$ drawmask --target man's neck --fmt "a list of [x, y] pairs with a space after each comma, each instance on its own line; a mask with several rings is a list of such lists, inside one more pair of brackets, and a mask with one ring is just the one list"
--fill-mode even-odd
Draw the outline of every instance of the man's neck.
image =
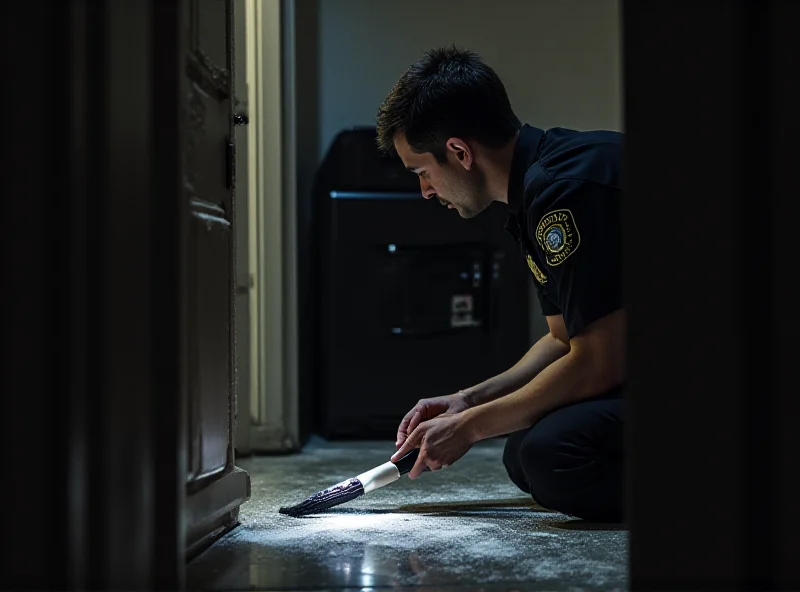
[[520, 132], [516, 132], [511, 140], [504, 147], [487, 153], [488, 166], [487, 167], [487, 182], [489, 194], [494, 201], [499, 201], [508, 204], [508, 194], [509, 180], [513, 157], [519, 133]]

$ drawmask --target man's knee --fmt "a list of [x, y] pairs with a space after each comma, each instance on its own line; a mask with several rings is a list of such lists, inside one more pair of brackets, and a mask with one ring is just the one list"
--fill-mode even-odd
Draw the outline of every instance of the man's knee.
[[584, 402], [559, 409], [546, 416], [529, 429], [512, 434], [507, 442], [503, 460], [511, 480], [544, 507], [592, 521], [616, 521], [622, 513], [623, 408], [620, 398], [608, 397]]
[[520, 462], [530, 494], [543, 507], [588, 520], [604, 522], [615, 522], [621, 520], [622, 500], [621, 458], [615, 459], [600, 454], [590, 446], [586, 448], [577, 445], [574, 433], [568, 429], [540, 429], [534, 425], [520, 442], [519, 453]]
[[520, 452], [521, 444], [528, 430], [524, 430], [510, 434], [504, 447], [503, 458], [503, 462], [510, 480], [520, 489], [526, 493], [530, 492], [521, 463]]
[[519, 453], [520, 463], [526, 479], [532, 490], [539, 489], [549, 490], [558, 486], [559, 478], [558, 468], [564, 468], [563, 452], [559, 451], [560, 440], [559, 435], [548, 430], [536, 429], [540, 426], [534, 426], [525, 435], [519, 445]]
[[556, 511], [568, 513], [565, 501], [573, 497], [582, 484], [581, 468], [592, 460], [575, 454], [571, 449], [571, 433], [567, 430], [555, 429], [559, 426], [543, 423], [530, 428], [521, 440], [519, 446], [519, 457], [522, 470], [531, 495], [542, 506]]
[[[551, 497], [550, 492], [559, 488], [559, 476], [556, 470], [560, 462], [563, 466], [564, 459], [558, 459], [559, 451], [560, 434], [548, 429], [540, 423], [530, 428], [514, 433], [509, 436], [504, 449], [503, 462], [509, 477], [522, 491], [533, 495], [539, 503]], [[538, 490], [540, 495], [535, 495]]]

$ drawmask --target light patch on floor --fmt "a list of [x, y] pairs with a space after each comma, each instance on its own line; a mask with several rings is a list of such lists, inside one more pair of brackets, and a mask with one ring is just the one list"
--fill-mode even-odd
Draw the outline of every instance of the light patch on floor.
[[501, 462], [503, 440], [494, 440], [476, 445], [463, 459], [445, 471], [426, 474], [416, 481], [406, 478], [324, 513], [296, 519], [277, 513], [278, 507], [298, 503], [313, 493], [386, 461], [393, 451], [392, 443], [327, 443], [315, 440], [299, 455], [242, 459], [239, 464], [252, 475], [253, 499], [241, 509], [242, 525], [189, 565], [190, 589], [251, 590], [410, 588], [421, 586], [437, 590], [463, 590], [489, 587], [493, 590], [608, 590], [627, 588], [627, 532], [619, 528], [593, 525], [538, 508], [508, 480]]

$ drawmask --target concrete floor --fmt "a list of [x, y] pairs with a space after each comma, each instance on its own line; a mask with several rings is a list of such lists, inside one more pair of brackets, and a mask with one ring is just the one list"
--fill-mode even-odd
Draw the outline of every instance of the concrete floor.
[[247, 458], [237, 463], [252, 475], [252, 499], [241, 508], [241, 525], [189, 564], [188, 587], [195, 590], [276, 590], [409, 589], [423, 586], [429, 590], [618, 590], [627, 588], [627, 532], [619, 527], [590, 524], [539, 508], [509, 481], [501, 462], [503, 439], [479, 443], [455, 465], [441, 472], [429, 473], [414, 481], [406, 478], [321, 514], [296, 519], [278, 513], [278, 507], [298, 503], [315, 492], [385, 462], [395, 449], [392, 442], [325, 442], [314, 439], [300, 455]]

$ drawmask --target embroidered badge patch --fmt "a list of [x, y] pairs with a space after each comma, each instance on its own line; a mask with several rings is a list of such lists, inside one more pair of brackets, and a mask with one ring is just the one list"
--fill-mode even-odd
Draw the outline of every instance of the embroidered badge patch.
[[544, 253], [546, 262], [551, 266], [556, 266], [561, 264], [580, 247], [580, 235], [570, 209], [560, 209], [545, 214], [536, 227], [536, 239]]
[[545, 274], [540, 270], [530, 255], [526, 255], [527, 261], [530, 269], [533, 274], [535, 279], [542, 285], [547, 282], [547, 278]]

